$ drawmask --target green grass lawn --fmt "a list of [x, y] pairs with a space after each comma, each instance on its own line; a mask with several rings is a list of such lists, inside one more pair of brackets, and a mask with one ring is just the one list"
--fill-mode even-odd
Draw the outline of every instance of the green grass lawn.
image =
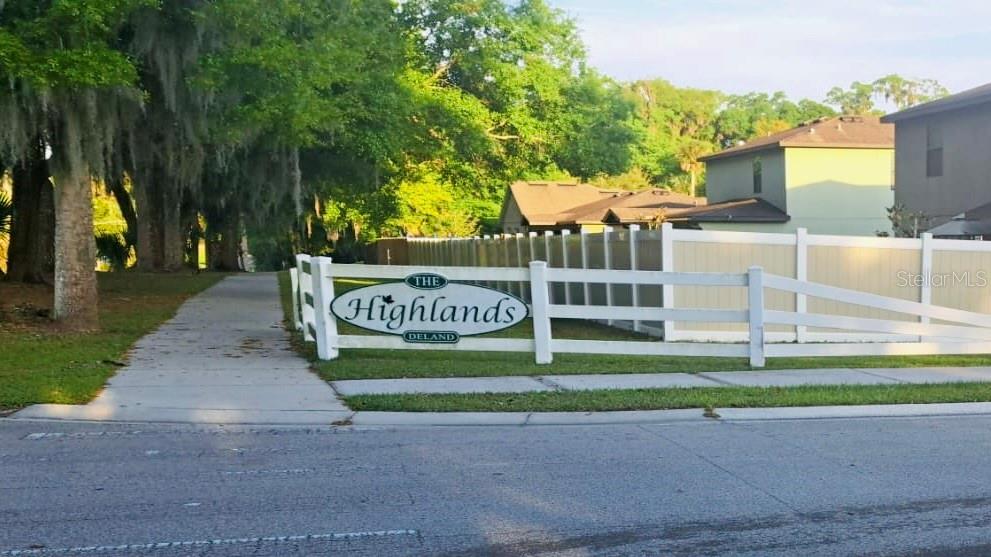
[[522, 393], [517, 394], [413, 395], [366, 395], [345, 397], [345, 401], [352, 410], [363, 411], [453, 412], [457, 411], [502, 412], [602, 411], [681, 409], [688, 408], [728, 408], [896, 404], [975, 402], [991, 401], [991, 383], [957, 383], [957, 384], [817, 386], [761, 388], [749, 387], [723, 387]]
[[[316, 370], [327, 380], [416, 377], [467, 377], [517, 375], [608, 373], [644, 373], [730, 371], [751, 369], [746, 358], [704, 357], [677, 357], [565, 354], [555, 354], [553, 364], [537, 365], [530, 353], [415, 350], [343, 349], [338, 360], [321, 362], [315, 360], [315, 344], [302, 342], [298, 335], [294, 335], [294, 343], [301, 352], [315, 362]], [[991, 366], [991, 355], [943, 355], [939, 356], [834, 357], [769, 358], [765, 369], [913, 367], [952, 366]], [[553, 337], [598, 340], [647, 340], [642, 335], [589, 322], [569, 320], [553, 320]], [[291, 296], [288, 273], [280, 273], [279, 278], [287, 324], [291, 318]], [[527, 338], [531, 336], [531, 321], [526, 321], [517, 326], [494, 335]], [[335, 283], [335, 289], [342, 291], [372, 283], [368, 281], [341, 280]], [[370, 334], [345, 324], [339, 330], [345, 334]]]
[[41, 286], [0, 283], [0, 409], [8, 410], [36, 403], [86, 403], [97, 393], [114, 371], [131, 345], [138, 339], [172, 316], [184, 300], [219, 281], [225, 275], [217, 273], [142, 274], [130, 272], [99, 273], [101, 331], [96, 333], [64, 333], [55, 328], [50, 321], [37, 315], [51, 306], [51, 288]]

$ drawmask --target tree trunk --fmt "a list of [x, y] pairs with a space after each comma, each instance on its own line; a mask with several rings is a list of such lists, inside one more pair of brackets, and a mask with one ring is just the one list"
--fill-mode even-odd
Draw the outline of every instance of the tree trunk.
[[98, 297], [95, 267], [95, 242], [93, 228], [93, 216], [91, 183], [88, 170], [85, 166], [73, 172], [63, 172], [56, 175], [55, 202], [56, 225], [55, 230], [55, 268], [53, 317], [69, 330], [92, 330], [98, 328]]
[[13, 218], [8, 255], [8, 265], [7, 280], [32, 283], [51, 282], [54, 270], [54, 241], [55, 221], [54, 194], [46, 162], [40, 154], [12, 168], [13, 188]]
[[118, 176], [109, 180], [109, 184], [111, 191], [117, 202], [127, 226], [126, 240], [129, 246], [135, 246], [138, 227], [138, 221], [132, 198], [130, 194], [125, 187], [123, 176]]
[[215, 257], [211, 256], [211, 264], [213, 269], [221, 271], [240, 271], [240, 219], [236, 213], [227, 213], [220, 227], [220, 237], [214, 244]]
[[200, 267], [200, 252], [199, 248], [202, 231], [200, 227], [199, 216], [195, 202], [191, 193], [187, 191], [183, 197], [182, 212], [185, 257], [188, 264], [193, 270], [198, 272]]
[[156, 184], [154, 178], [134, 183], [134, 189], [136, 205], [137, 223], [136, 243], [137, 269], [144, 272], [156, 271], [162, 269], [163, 255], [163, 250], [161, 230], [162, 211], [159, 203], [154, 202], [159, 198], [158, 193], [159, 189]]
[[205, 244], [205, 259], [204, 263], [207, 269], [212, 270], [216, 270], [216, 262], [218, 259], [218, 243], [216, 235], [212, 232], [211, 225], [209, 224], [203, 236]]
[[162, 260], [161, 270], [171, 272], [180, 270], [183, 266], [185, 241], [181, 211], [181, 194], [175, 190], [175, 185], [166, 185], [162, 194], [161, 230]]
[[188, 259], [190, 266], [193, 270], [199, 272], [201, 264], [200, 257], [200, 243], [202, 236], [201, 230], [198, 222], [194, 220], [188, 229], [189, 233], [188, 254]]

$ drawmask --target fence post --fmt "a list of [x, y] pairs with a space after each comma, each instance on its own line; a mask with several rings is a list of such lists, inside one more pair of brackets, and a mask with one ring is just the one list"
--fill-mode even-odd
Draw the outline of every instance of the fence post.
[[[560, 266], [565, 269], [569, 268], [568, 240], [572, 231], [565, 229], [560, 232], [561, 244], [561, 253], [562, 257]], [[571, 284], [565, 280], [564, 285], [564, 300], [565, 304], [570, 305], [572, 304]]]
[[[933, 257], [932, 240], [932, 233], [926, 232], [921, 234], [920, 238], [921, 242], [921, 266], [922, 282], [920, 288], [920, 302], [927, 305], [931, 305], [932, 301], [932, 286], [931, 282], [932, 276], [932, 261]], [[920, 316], [920, 323], [930, 323], [930, 317]]]
[[763, 272], [761, 267], [753, 266], [748, 269], [748, 286], [749, 358], [751, 367], [764, 367], [765, 363], [764, 346], [764, 307]]
[[[548, 267], [553, 267], [552, 263], [553, 245], [554, 231], [548, 230], [544, 232], [544, 258], [548, 265]], [[552, 285], [548, 285], [549, 289], [549, 303], [554, 303], [557, 301], [554, 289]]]
[[[664, 272], [674, 272], [673, 226], [666, 222], [661, 224], [661, 244], [662, 248], [661, 259], [661, 270]], [[662, 291], [661, 308], [674, 308], [674, 287], [670, 284], [663, 284]], [[670, 320], [663, 320], [663, 340], [668, 341], [674, 341], [675, 324]]]
[[[502, 263], [501, 267], [510, 267], [510, 259], [509, 240], [511, 236], [508, 234], [504, 233], [499, 236], [502, 250]], [[503, 290], [510, 293], [511, 287], [511, 283], [508, 281], [502, 281], [501, 285]]]
[[[481, 244], [481, 252], [480, 252], [482, 259], [480, 267], [489, 267], [493, 266], [490, 257], [490, 235], [484, 234], [486, 235], [482, 235]], [[480, 284], [487, 287], [491, 287], [492, 283], [487, 280], [482, 280]]]
[[[796, 279], [803, 282], [808, 281], [808, 249], [807, 228], [798, 228], [796, 231], [796, 252], [795, 256], [796, 264]], [[796, 294], [795, 304], [797, 313], [803, 315], [807, 313], [807, 296], [804, 294]], [[799, 324], [796, 328], [796, 342], [801, 343], [807, 342], [807, 327]]]
[[[481, 240], [479, 236], [476, 235], [471, 238], [471, 251], [470, 256], [471, 266], [476, 267], [481, 266], [480, 261], [480, 244]], [[471, 282], [476, 285], [480, 282], [476, 280]]]
[[[631, 224], [628, 231], [630, 266], [631, 271], [635, 271], [638, 269], [637, 252], [637, 238], [640, 227], [636, 224]], [[639, 302], [639, 290], [640, 286], [637, 284], [631, 284], [631, 303], [632, 307], [640, 307]], [[635, 332], [641, 332], [641, 322], [638, 320], [633, 320], [632, 325]]]
[[330, 305], [334, 298], [334, 286], [331, 274], [332, 259], [328, 257], [316, 257], [311, 259], [311, 271], [313, 280], [314, 318], [318, 359], [331, 360], [338, 358], [338, 336], [336, 318], [330, 313]]
[[[299, 283], [298, 302], [300, 306], [300, 312], [303, 337], [305, 341], [314, 341], [315, 339], [313, 334], [309, 327], [309, 319], [313, 313], [312, 300], [313, 287], [311, 257], [305, 254], [297, 254], [296, 259], [299, 278]], [[307, 293], [311, 297], [307, 301]]]
[[540, 364], [550, 364], [553, 358], [551, 347], [551, 323], [549, 315], [549, 284], [547, 280], [547, 263], [543, 261], [531, 261], [529, 264], [532, 307], [532, 313], [535, 347], [535, 363]]
[[302, 325], [299, 302], [299, 283], [298, 270], [295, 266], [289, 269], [290, 277], [293, 309], [292, 313], [293, 319], [293, 325], [296, 330], [302, 330]]
[[[522, 251], [522, 244], [523, 234], [519, 232], [514, 233], [516, 253], [516, 266], [521, 268], [524, 267]], [[524, 281], [517, 281], [516, 286], [517, 293], [521, 299], [525, 299], [528, 294], [525, 294], [524, 285]]]
[[[588, 234], [587, 230], [583, 227], [580, 231], [581, 266], [582, 269], [588, 269], [588, 259], [589, 259], [587, 238]], [[589, 282], [582, 281], [584, 305], [591, 305], [590, 288]]]
[[[535, 253], [536, 241], [537, 233], [532, 231], [528, 233], [529, 259], [530, 263], [535, 260]], [[532, 304], [532, 297], [530, 300]], [[531, 286], [531, 292], [532, 290], [532, 284]]]
[[[613, 229], [609, 226], [603, 226], [603, 268], [606, 270], [610, 270], [612, 266], [611, 263], [611, 256], [610, 237]], [[613, 307], [613, 298], [612, 283], [604, 283], [605, 291], [606, 306]], [[615, 322], [611, 319], [607, 319], [607, 324], [612, 326]]]

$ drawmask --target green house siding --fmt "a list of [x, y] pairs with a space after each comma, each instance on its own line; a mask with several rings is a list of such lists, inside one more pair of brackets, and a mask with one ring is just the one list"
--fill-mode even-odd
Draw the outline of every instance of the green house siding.
[[895, 202], [892, 186], [894, 149], [785, 148], [785, 167], [787, 200], [787, 211], [791, 218], [789, 224], [791, 228], [805, 227], [812, 233], [873, 236], [880, 232], [890, 232], [891, 228], [886, 211]]
[[[706, 165], [706, 197], [710, 204], [736, 199], [759, 197], [787, 212], [785, 190], [785, 159], [782, 149], [775, 148], [708, 161]], [[762, 192], [755, 194], [753, 190], [753, 170], [754, 160], [760, 158], [762, 173]]]

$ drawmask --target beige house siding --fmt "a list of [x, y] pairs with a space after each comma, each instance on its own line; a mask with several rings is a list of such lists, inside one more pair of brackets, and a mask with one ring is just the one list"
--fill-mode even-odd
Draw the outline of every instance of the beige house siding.
[[[776, 148], [747, 153], [736, 156], [712, 160], [706, 162], [706, 191], [708, 203], [712, 204], [730, 200], [754, 197], [762, 198], [782, 210], [787, 212], [785, 188], [785, 161], [782, 149]], [[753, 165], [756, 158], [761, 160], [762, 172], [762, 192], [756, 195], [753, 190]]]
[[[895, 200], [912, 211], [922, 212], [931, 218], [930, 227], [943, 224], [957, 214], [991, 201], [991, 103], [899, 121], [896, 123]], [[943, 175], [939, 177], [926, 177], [927, 126], [937, 126], [941, 132], [943, 148]]]
[[886, 211], [895, 202], [893, 189], [894, 149], [838, 148], [786, 148], [785, 153], [789, 224], [790, 232], [802, 226], [810, 233], [873, 236], [880, 232], [890, 232], [891, 228]]

